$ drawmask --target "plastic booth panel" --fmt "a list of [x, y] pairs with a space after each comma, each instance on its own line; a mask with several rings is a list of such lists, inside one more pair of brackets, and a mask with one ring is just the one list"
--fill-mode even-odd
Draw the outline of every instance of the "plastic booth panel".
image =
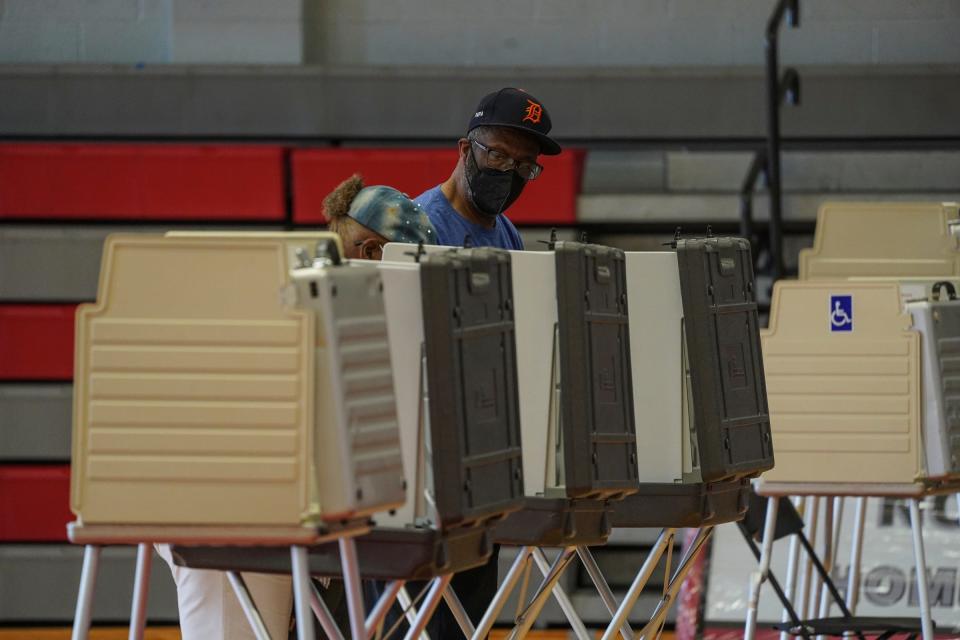
[[813, 248], [800, 251], [799, 276], [800, 280], [859, 277], [886, 278], [940, 279], [960, 277], [960, 254], [957, 240], [951, 229], [960, 216], [957, 203], [833, 203], [823, 204], [818, 212]]
[[920, 428], [920, 335], [911, 329], [911, 319], [901, 306], [897, 285], [887, 283], [782, 281], [775, 284], [770, 317], [770, 328], [761, 332], [772, 428], [777, 454], [777, 466], [763, 476], [765, 480], [791, 482], [884, 483], [913, 483], [921, 473]]
[[693, 466], [699, 466], [700, 479], [707, 482], [755, 475], [773, 467], [774, 461], [759, 332], [759, 325], [749, 242], [744, 238], [722, 238], [682, 239], [676, 243], [683, 304], [689, 383], [691, 431], [697, 444]]
[[409, 486], [416, 488], [406, 504], [393, 515], [377, 516], [378, 525], [401, 526], [425, 521], [438, 528], [448, 528], [481, 520], [520, 508], [523, 494], [523, 477], [512, 297], [509, 253], [499, 250], [434, 248], [415, 265], [406, 245], [394, 245], [381, 262], [389, 323], [391, 354], [402, 436], [403, 458]]
[[632, 396], [627, 289], [624, 251], [608, 247], [570, 242], [558, 242], [555, 247], [561, 399], [560, 406], [566, 493], [571, 497], [594, 497], [606, 493], [622, 493], [625, 488], [634, 488], [637, 481], [636, 443]]
[[941, 288], [949, 291], [949, 295], [942, 298], [936, 295], [930, 299], [911, 302], [907, 306], [916, 328], [921, 332], [923, 355], [923, 436], [925, 451], [925, 469], [927, 477], [938, 478], [960, 475], [960, 301], [956, 297], [956, 283], [944, 282], [935, 287], [938, 294]]
[[335, 338], [329, 315], [320, 318], [303, 299], [299, 309], [289, 273], [322, 242], [340, 246], [338, 237], [324, 233], [194, 234], [167, 236], [111, 236], [106, 243], [97, 304], [82, 306], [77, 317], [78, 341], [75, 393], [71, 505], [84, 523], [300, 526], [318, 521], [323, 515], [376, 509], [367, 499], [347, 492], [332, 502], [318, 504], [317, 489], [350, 474], [343, 466], [358, 463], [346, 455], [326, 468], [315, 459], [316, 432], [339, 431], [344, 442], [349, 437], [338, 413], [320, 402], [327, 388], [317, 389], [324, 376], [339, 376], [321, 350]]
[[519, 508], [524, 493], [510, 253], [501, 250], [480, 248], [423, 255], [420, 263], [427, 371], [431, 445], [436, 506], [444, 527], [480, 519]]
[[345, 518], [403, 505], [406, 490], [401, 457], [399, 422], [394, 392], [382, 278], [376, 264], [352, 262], [339, 267], [299, 267], [292, 275], [298, 294], [298, 306], [314, 311], [323, 330], [317, 333], [316, 405], [317, 413], [313, 444], [313, 458], [317, 473], [317, 488], [325, 519], [335, 519], [339, 511]]
[[693, 472], [686, 407], [687, 403], [683, 339], [683, 311], [677, 255], [674, 251], [660, 252], [629, 252], [625, 253], [627, 281], [633, 303], [630, 309], [630, 340], [634, 410], [636, 421], [638, 471], [640, 483], [682, 483], [685, 475]]

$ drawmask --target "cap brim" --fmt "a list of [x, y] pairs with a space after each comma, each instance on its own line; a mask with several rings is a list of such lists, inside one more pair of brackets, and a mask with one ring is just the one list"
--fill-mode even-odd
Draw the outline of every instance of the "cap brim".
[[483, 123], [475, 126], [483, 126], [502, 127], [514, 129], [528, 134], [534, 137], [538, 142], [540, 146], [540, 152], [544, 155], [559, 155], [562, 151], [561, 146], [551, 138], [546, 135], [522, 126], [514, 124], [502, 123]]

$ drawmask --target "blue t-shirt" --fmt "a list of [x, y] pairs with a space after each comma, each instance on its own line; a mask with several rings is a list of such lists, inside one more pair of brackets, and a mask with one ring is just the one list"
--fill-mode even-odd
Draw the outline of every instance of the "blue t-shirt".
[[503, 215], [498, 215], [494, 227], [488, 228], [474, 223], [461, 216], [452, 206], [438, 185], [417, 197], [414, 201], [424, 209], [430, 221], [436, 230], [439, 244], [449, 246], [463, 246], [465, 237], [470, 236], [472, 246], [489, 246], [517, 250], [523, 250], [523, 243], [514, 225]]

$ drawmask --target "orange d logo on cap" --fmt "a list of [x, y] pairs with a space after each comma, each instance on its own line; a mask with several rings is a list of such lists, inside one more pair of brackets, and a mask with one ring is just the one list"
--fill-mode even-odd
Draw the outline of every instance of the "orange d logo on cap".
[[528, 121], [534, 124], [536, 124], [540, 122], [542, 115], [542, 109], [541, 105], [527, 98], [528, 105], [525, 110], [525, 114], [522, 122]]

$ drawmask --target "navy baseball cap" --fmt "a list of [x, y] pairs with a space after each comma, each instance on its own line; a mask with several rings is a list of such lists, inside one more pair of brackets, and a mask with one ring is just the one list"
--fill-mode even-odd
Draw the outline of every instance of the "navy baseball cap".
[[468, 126], [467, 133], [480, 126], [495, 126], [512, 128], [524, 131], [532, 135], [538, 140], [542, 155], [558, 155], [561, 151], [561, 146], [547, 135], [552, 127], [548, 112], [539, 100], [524, 90], [513, 88], [504, 88], [487, 95], [481, 100]]

